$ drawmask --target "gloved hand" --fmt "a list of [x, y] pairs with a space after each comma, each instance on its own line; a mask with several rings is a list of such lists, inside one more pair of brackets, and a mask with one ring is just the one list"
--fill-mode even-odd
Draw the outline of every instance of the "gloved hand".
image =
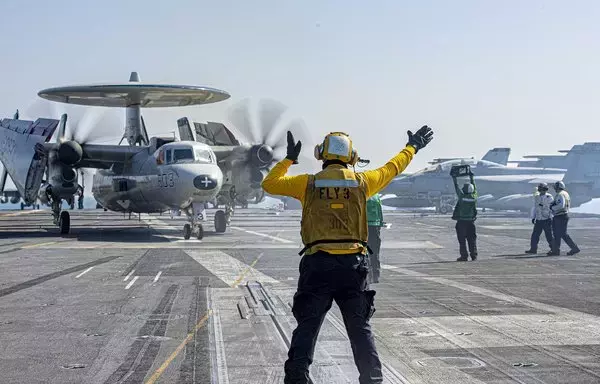
[[407, 145], [412, 145], [415, 149], [416, 154], [420, 149], [424, 147], [432, 140], [433, 136], [433, 131], [426, 125], [422, 126], [417, 132], [413, 134], [410, 130], [407, 131], [408, 137], [408, 141]]
[[535, 224], [536, 220], [537, 219], [532, 219], [532, 224]]
[[298, 159], [301, 149], [302, 144], [299, 140], [296, 144], [292, 133], [289, 131], [287, 131], [287, 154], [286, 158], [292, 160], [294, 164], [298, 164]]

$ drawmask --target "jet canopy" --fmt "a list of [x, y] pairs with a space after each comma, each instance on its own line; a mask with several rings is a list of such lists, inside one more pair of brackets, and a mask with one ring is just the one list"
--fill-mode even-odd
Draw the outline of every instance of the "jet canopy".
[[199, 143], [182, 143], [178, 142], [164, 145], [155, 152], [156, 160], [158, 165], [169, 164], [182, 164], [189, 163], [212, 164], [216, 164], [216, 156], [210, 147]]

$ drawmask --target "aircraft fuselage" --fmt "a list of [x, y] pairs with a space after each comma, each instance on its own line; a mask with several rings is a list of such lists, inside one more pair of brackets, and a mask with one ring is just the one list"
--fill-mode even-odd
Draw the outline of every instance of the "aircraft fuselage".
[[[157, 164], [157, 154], [149, 156], [141, 152], [134, 160], [133, 165], [120, 172], [112, 170], [98, 170], [94, 176], [92, 191], [94, 197], [104, 208], [114, 211], [144, 213], [162, 212], [171, 209], [182, 209], [188, 207], [195, 201], [212, 201], [218, 193], [222, 184], [223, 178], [221, 171], [216, 163], [191, 163]], [[184, 145], [189, 146], [200, 147], [205, 150], [209, 147], [199, 143], [185, 143], [178, 142], [162, 146], [158, 151], [169, 151], [174, 148], [180, 148]]]

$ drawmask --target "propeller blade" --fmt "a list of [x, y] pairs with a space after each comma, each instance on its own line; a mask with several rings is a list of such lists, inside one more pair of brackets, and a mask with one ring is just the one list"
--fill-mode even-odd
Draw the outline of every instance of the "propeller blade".
[[281, 148], [286, 149], [287, 147], [287, 131], [291, 131], [293, 135], [295, 142], [302, 141], [302, 145], [304, 150], [313, 146], [313, 141], [303, 120], [299, 118], [293, 120], [287, 125], [286, 129], [282, 130], [277, 137], [272, 147], [274, 151], [279, 151]]
[[249, 100], [247, 99], [241, 102], [233, 108], [229, 115], [230, 117], [229, 119], [234, 126], [244, 137], [245, 141], [249, 143], [259, 143], [260, 138], [255, 130], [251, 121], [249, 109]]
[[66, 113], [61, 116], [59, 124], [57, 133], [56, 134], [56, 138], [55, 143], [60, 143], [64, 142], [66, 138], [65, 139], [67, 120], [67, 115]]
[[261, 102], [260, 109], [260, 131], [262, 138], [261, 143], [266, 144], [272, 146], [272, 145], [269, 139], [275, 134], [275, 130], [276, 124], [280, 119], [283, 114], [287, 108], [281, 103], [277, 101], [273, 100], [265, 100]]
[[93, 133], [95, 133], [99, 122], [103, 116], [106, 111], [105, 109], [97, 108], [88, 108], [73, 133], [73, 139], [81, 144], [88, 142]]

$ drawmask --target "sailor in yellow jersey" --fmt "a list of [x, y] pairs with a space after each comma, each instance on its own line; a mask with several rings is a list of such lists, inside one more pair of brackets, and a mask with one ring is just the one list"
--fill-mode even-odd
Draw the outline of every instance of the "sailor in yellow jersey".
[[262, 182], [263, 189], [270, 194], [294, 197], [302, 203], [301, 237], [305, 247], [299, 254], [305, 254], [300, 262], [298, 288], [294, 298], [292, 311], [298, 324], [293, 334], [286, 364], [284, 384], [309, 383], [309, 367], [312, 362], [317, 337], [322, 323], [334, 299], [340, 308], [350, 341], [361, 384], [383, 383], [381, 367], [369, 321], [374, 312], [375, 291], [367, 289], [368, 259], [368, 233], [366, 207], [367, 199], [377, 193], [406, 168], [415, 154], [432, 140], [433, 132], [429, 127], [424, 126], [415, 133], [408, 131], [408, 142], [405, 148], [379, 169], [356, 173], [348, 167], [355, 165], [360, 158], [347, 133], [334, 132], [327, 135], [322, 143], [315, 147], [314, 154], [317, 159], [323, 161], [323, 170], [313, 175], [286, 176], [289, 167], [296, 163], [301, 150], [301, 142], [296, 143], [291, 132], [287, 133], [288, 146], [286, 158], [276, 164]]

